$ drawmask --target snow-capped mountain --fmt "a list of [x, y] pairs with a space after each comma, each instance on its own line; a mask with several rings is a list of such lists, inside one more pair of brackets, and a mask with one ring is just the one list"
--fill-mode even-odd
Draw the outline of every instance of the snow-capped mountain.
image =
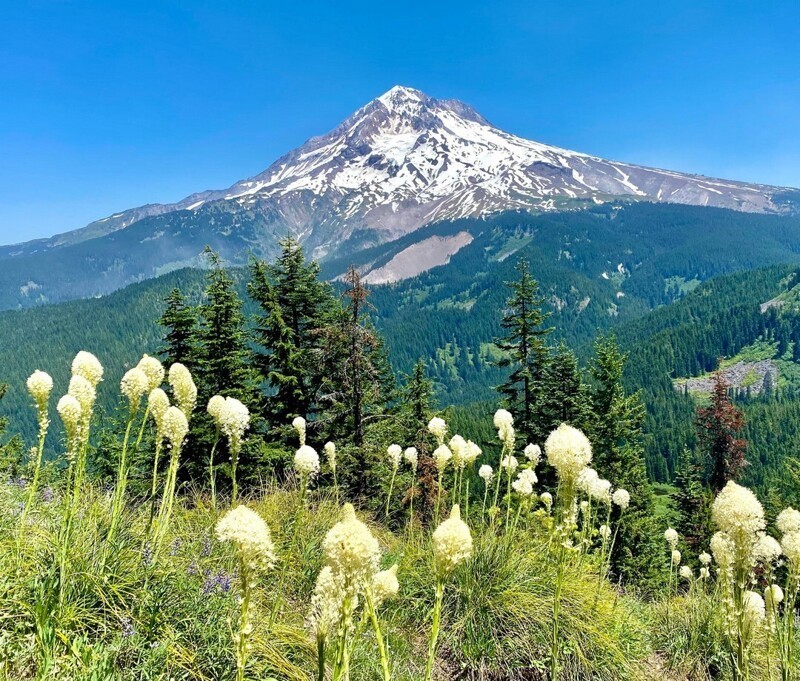
[[608, 160], [520, 138], [498, 129], [469, 106], [457, 100], [436, 100], [417, 90], [397, 86], [361, 108], [328, 134], [313, 138], [276, 161], [266, 171], [223, 190], [199, 192], [173, 204], [153, 204], [116, 214], [78, 230], [48, 239], [0, 249], [0, 257], [26, 255], [76, 243], [127, 228], [145, 218], [182, 211], [181, 224], [192, 223], [191, 215], [229, 213], [230, 229], [249, 221], [259, 225], [263, 236], [289, 232], [296, 234], [319, 257], [335, 252], [339, 244], [355, 235], [363, 245], [389, 241], [432, 222], [490, 214], [511, 209], [539, 211], [576, 208], [621, 197], [637, 200], [720, 207], [750, 212], [775, 213], [792, 211], [791, 190], [654, 169]]

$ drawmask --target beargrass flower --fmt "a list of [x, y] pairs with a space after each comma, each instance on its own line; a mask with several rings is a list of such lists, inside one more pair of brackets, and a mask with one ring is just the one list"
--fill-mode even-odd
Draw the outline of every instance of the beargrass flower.
[[367, 526], [356, 517], [354, 507], [348, 503], [343, 506], [342, 517], [327, 533], [322, 545], [327, 563], [335, 573], [343, 576], [349, 588], [354, 588], [358, 591], [370, 584], [377, 570], [380, 557], [380, 549], [377, 541]]
[[757, 623], [763, 621], [766, 615], [765, 603], [761, 595], [753, 591], [746, 591], [743, 595], [743, 606], [745, 617], [752, 623]]
[[677, 532], [672, 528], [668, 528], [664, 533], [664, 540], [668, 543], [670, 547], [674, 548], [677, 544], [679, 537]]
[[317, 475], [320, 470], [320, 460], [316, 451], [311, 447], [307, 445], [303, 445], [296, 451], [294, 459], [294, 465], [295, 469], [300, 476], [304, 478], [311, 478]]
[[608, 480], [602, 479], [598, 479], [591, 485], [589, 493], [592, 498], [601, 503], [608, 505], [610, 505], [612, 500], [611, 493], [611, 484]]
[[161, 385], [164, 379], [165, 374], [165, 370], [161, 362], [156, 358], [145, 354], [140, 360], [137, 366], [147, 377], [148, 381], [147, 393], [148, 393]]
[[528, 444], [523, 451], [524, 455], [528, 460], [532, 467], [536, 467], [539, 462], [541, 458], [541, 448], [536, 444]]
[[155, 388], [149, 393], [148, 400], [148, 407], [150, 414], [154, 420], [159, 439], [163, 439], [164, 435], [164, 418], [170, 406], [169, 398], [162, 388]]
[[180, 447], [188, 433], [189, 428], [187, 419], [182, 410], [177, 407], [170, 406], [164, 416], [163, 423], [165, 438], [169, 440], [173, 448], [176, 449]]
[[372, 592], [375, 608], [379, 607], [382, 603], [398, 594], [399, 590], [399, 584], [397, 576], [398, 565], [394, 564], [391, 568], [376, 573], [372, 582]]
[[618, 506], [622, 510], [627, 509], [630, 503], [630, 495], [626, 490], [622, 488], [618, 488], [612, 495], [612, 500], [614, 504]]
[[104, 371], [102, 366], [98, 359], [91, 353], [84, 351], [79, 351], [73, 361], [71, 368], [73, 376], [80, 376], [86, 379], [95, 388], [102, 380]]
[[494, 476], [493, 468], [489, 465], [485, 464], [480, 467], [478, 473], [479, 477], [483, 480], [487, 486], [490, 484]]
[[406, 461], [411, 467], [413, 472], [416, 472], [418, 464], [418, 450], [414, 447], [407, 447], [404, 452], [404, 457]]
[[792, 531], [785, 534], [782, 538], [780, 543], [784, 554], [787, 558], [796, 568], [800, 566], [800, 531]]
[[702, 552], [698, 557], [699, 562], [703, 565], [707, 567], [711, 563], [712, 559], [711, 555], [706, 552]]
[[220, 426], [223, 433], [227, 438], [229, 442], [229, 447], [233, 456], [239, 453], [245, 432], [249, 426], [250, 422], [250, 414], [248, 409], [242, 402], [235, 398], [227, 397], [225, 400], [225, 405], [221, 412], [220, 419]]
[[677, 566], [680, 563], [681, 559], [681, 553], [678, 549], [673, 549], [671, 553], [671, 561], [673, 566]]
[[336, 445], [332, 442], [327, 442], [323, 447], [327, 462], [329, 467], [331, 471], [336, 472]]
[[678, 573], [680, 577], [690, 582], [693, 578], [693, 573], [691, 567], [687, 566], [688, 565], [684, 565], [679, 568]]
[[121, 392], [127, 398], [132, 413], [138, 409], [142, 397], [147, 391], [149, 383], [146, 374], [140, 369], [135, 367], [126, 372], [121, 380], [120, 387]]
[[607, 541], [611, 536], [611, 529], [607, 524], [602, 524], [599, 529], [599, 534], [603, 541]]
[[338, 623], [340, 606], [342, 599], [342, 585], [330, 566], [326, 564], [318, 574], [311, 600], [310, 611], [305, 624], [320, 642], [325, 642]]
[[699, 577], [704, 580], [708, 579], [710, 576], [710, 572], [708, 567], [701, 567], [699, 570]]
[[590, 463], [592, 456], [591, 444], [584, 434], [579, 430], [563, 423], [549, 435], [545, 444], [545, 450], [548, 461], [556, 470], [560, 478], [570, 483], [574, 482], [581, 471]]
[[442, 444], [434, 450], [433, 455], [436, 467], [440, 474], [446, 469], [453, 456], [450, 448], [446, 445]]
[[64, 425], [65, 430], [68, 442], [74, 443], [69, 447], [71, 453], [74, 454], [73, 446], [79, 435], [80, 425], [82, 418], [82, 408], [80, 403], [74, 395], [67, 394], [60, 399], [57, 405], [57, 411]]
[[402, 448], [396, 444], [391, 444], [387, 449], [387, 455], [391, 464], [392, 468], [396, 470], [399, 466], [401, 462], [403, 454]]
[[189, 420], [196, 405], [197, 395], [197, 389], [190, 372], [182, 363], [173, 363], [169, 370], [169, 381], [177, 405]]
[[448, 430], [446, 422], [441, 417], [433, 417], [428, 424], [428, 430], [436, 439], [439, 445], [444, 444], [444, 440], [447, 434], [447, 430]]
[[449, 518], [441, 523], [434, 532], [432, 536], [432, 541], [437, 574], [442, 578], [446, 576], [461, 563], [467, 560], [472, 554], [473, 543], [469, 527], [461, 520], [459, 504], [455, 504], [452, 508]]
[[533, 484], [531, 480], [528, 476], [522, 475], [529, 469], [525, 469], [519, 473], [517, 477], [511, 484], [512, 489], [522, 496], [526, 497], [533, 494]]
[[295, 430], [297, 432], [300, 444], [301, 447], [305, 445], [306, 439], [306, 432], [307, 424], [306, 420], [301, 416], [299, 416], [294, 418], [292, 422], [292, 426]]
[[217, 394], [210, 398], [207, 407], [207, 413], [212, 416], [218, 428], [221, 428], [221, 417], [225, 407], [225, 398], [221, 395]]
[[587, 467], [580, 471], [576, 479], [576, 485], [577, 489], [589, 496], [591, 496], [592, 487], [599, 479], [599, 474], [593, 468]]
[[96, 398], [96, 390], [93, 384], [82, 375], [74, 375], [70, 380], [68, 394], [76, 398], [81, 405], [83, 420], [88, 420], [93, 409]]
[[764, 533], [760, 533], [757, 538], [753, 551], [755, 559], [759, 562], [766, 565], [774, 563], [782, 555], [782, 550], [779, 542], [772, 537]]
[[718, 529], [725, 532], [737, 543], [744, 539], [755, 540], [756, 535], [764, 530], [766, 524], [762, 506], [752, 491], [730, 480], [715, 499], [712, 506], [712, 518]]
[[37, 370], [27, 379], [27, 388], [36, 405], [39, 412], [43, 413], [47, 411], [47, 404], [53, 388], [53, 380], [51, 376], [45, 372]]
[[517, 468], [519, 464], [515, 456], [511, 455], [506, 455], [508, 456], [503, 457], [500, 465], [501, 469], [506, 470], [510, 472], [514, 472]]
[[779, 513], [776, 519], [776, 526], [781, 533], [783, 534], [800, 531], [800, 512], [791, 507], [788, 507]]
[[781, 587], [775, 583], [765, 588], [764, 599], [767, 606], [771, 611], [776, 607], [781, 604], [784, 599], [784, 593]]
[[251, 569], [267, 569], [273, 566], [275, 559], [274, 546], [269, 528], [259, 515], [244, 505], [239, 505], [226, 513], [216, 524], [215, 531], [218, 540], [222, 542], [228, 541], [235, 544], [240, 552], [243, 560]]
[[552, 507], [553, 501], [552, 494], [548, 492], [544, 492], [539, 497], [541, 502], [546, 506], [548, 510]]

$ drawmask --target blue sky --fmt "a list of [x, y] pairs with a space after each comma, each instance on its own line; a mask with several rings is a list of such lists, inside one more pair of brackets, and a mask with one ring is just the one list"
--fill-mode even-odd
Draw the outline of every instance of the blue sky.
[[150, 202], [169, 202], [198, 190], [223, 187], [266, 168], [278, 156], [313, 135], [326, 132], [356, 108], [396, 84], [416, 87], [435, 97], [456, 97], [469, 103], [499, 127], [522, 136], [615, 159], [723, 177], [800, 187], [800, 4], [796, 0], [726, 1], [500, 2], [279, 2], [103, 1], [4, 2], [0, 56], [0, 243], [13, 242], [73, 229], [118, 210]]

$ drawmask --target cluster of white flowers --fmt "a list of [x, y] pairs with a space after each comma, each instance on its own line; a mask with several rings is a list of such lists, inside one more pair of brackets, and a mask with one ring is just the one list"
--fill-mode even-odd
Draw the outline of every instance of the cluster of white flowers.
[[466, 449], [463, 456], [465, 466], [470, 467], [474, 465], [477, 459], [481, 456], [482, 452], [481, 448], [476, 443], [471, 440], [467, 440]]
[[316, 476], [320, 470], [320, 461], [319, 456], [313, 448], [307, 445], [302, 445], [296, 452], [294, 458], [294, 468], [301, 477], [310, 479]]
[[492, 480], [494, 476], [494, 471], [490, 465], [485, 464], [480, 467], [478, 473], [479, 477], [484, 481], [487, 486], [490, 485]]
[[466, 464], [467, 441], [460, 435], [456, 434], [449, 440], [449, 447], [452, 453], [453, 459], [453, 464], [456, 469], [463, 470]]
[[693, 573], [691, 567], [687, 566], [688, 565], [684, 565], [679, 568], [678, 573], [680, 577], [690, 582], [693, 578]]
[[512, 455], [507, 455], [502, 458], [500, 468], [509, 472], [509, 474], [513, 473], [517, 468], [519, 464], [517, 458]]
[[221, 402], [218, 396], [213, 396], [209, 402], [207, 409], [208, 413], [214, 418], [220, 431], [227, 437], [232, 457], [240, 451], [245, 432], [249, 426], [250, 420], [250, 414], [248, 408], [239, 400], [231, 397], [223, 398]]
[[336, 472], [336, 445], [332, 442], [327, 442], [323, 447], [327, 462], [329, 467], [332, 472]]
[[239, 505], [226, 513], [218, 522], [216, 526], [216, 535], [220, 541], [230, 541], [236, 544], [245, 562], [253, 569], [267, 569], [273, 566], [275, 561], [274, 546], [269, 528], [259, 515], [244, 505]]
[[611, 536], [611, 529], [607, 524], [602, 524], [599, 529], [599, 534], [603, 541], [607, 541]]
[[570, 484], [574, 483], [581, 471], [590, 463], [592, 456], [591, 444], [584, 434], [579, 430], [565, 424], [561, 425], [549, 435], [545, 444], [545, 450], [548, 461], [556, 470], [560, 479]]
[[415, 474], [418, 466], [418, 450], [414, 447], [409, 447], [405, 449], [404, 454], [405, 461], [408, 463]]
[[757, 624], [764, 620], [766, 615], [765, 603], [761, 595], [753, 591], [746, 591], [743, 595], [743, 609], [745, 617], [751, 624]]
[[298, 435], [299, 441], [301, 447], [305, 445], [306, 439], [306, 433], [307, 425], [306, 420], [301, 416], [299, 416], [294, 418], [291, 425], [294, 428]]
[[164, 367], [158, 359], [145, 354], [137, 364], [137, 368], [143, 372], [147, 376], [148, 382], [147, 392], [150, 392], [161, 385], [164, 379], [165, 373]]
[[526, 468], [521, 470], [516, 479], [512, 483], [512, 488], [519, 494], [526, 497], [532, 495], [534, 490], [534, 486], [538, 481], [536, 474], [532, 468]]
[[433, 451], [433, 459], [440, 476], [447, 467], [453, 456], [450, 449], [446, 444], [442, 444]]
[[712, 537], [710, 544], [710, 550], [716, 562], [724, 571], [731, 567], [734, 559], [735, 549], [733, 542], [727, 534], [723, 532], [716, 532]]
[[160, 387], [156, 387], [149, 393], [148, 400], [148, 410], [156, 425], [157, 434], [157, 438], [159, 442], [164, 438], [164, 417], [170, 406], [169, 399], [166, 393]]
[[387, 449], [387, 455], [389, 459], [391, 465], [394, 470], [398, 469], [403, 457], [403, 452], [402, 447], [396, 444], [391, 444]]
[[359, 591], [369, 585], [377, 572], [380, 558], [379, 544], [367, 526], [356, 517], [354, 507], [349, 503], [344, 505], [342, 520], [336, 523], [328, 532], [323, 541], [323, 549], [327, 563], [335, 575], [340, 575], [347, 587]]
[[94, 385], [82, 375], [73, 375], [70, 380], [68, 390], [68, 394], [76, 398], [81, 406], [84, 422], [88, 421], [92, 412], [96, 398], [96, 390]]
[[441, 417], [433, 417], [428, 424], [428, 430], [436, 439], [438, 444], [442, 446], [447, 435], [448, 428], [446, 422]]
[[699, 570], [699, 578], [703, 580], [707, 580], [710, 576], [710, 572], [708, 567], [701, 567]]
[[170, 406], [167, 410], [163, 417], [163, 436], [168, 439], [173, 449], [180, 448], [188, 432], [189, 428], [188, 420], [182, 410], [174, 406]]
[[545, 506], [548, 510], [552, 507], [553, 501], [552, 493], [545, 492], [540, 495], [540, 500]]
[[47, 412], [47, 406], [53, 387], [53, 380], [51, 376], [45, 372], [37, 370], [27, 379], [27, 388], [36, 405], [40, 414]]
[[702, 552], [698, 557], [699, 562], [704, 566], [707, 567], [709, 566], [712, 560], [711, 555], [706, 552]]
[[66, 435], [68, 443], [69, 454], [74, 456], [75, 450], [75, 446], [80, 436], [80, 426], [82, 418], [82, 409], [80, 404], [74, 396], [67, 394], [60, 399], [57, 405], [57, 411], [64, 425]]
[[772, 611], [784, 600], [784, 593], [781, 587], [777, 584], [773, 584], [765, 587], [764, 600], [769, 610]]
[[523, 452], [532, 467], [535, 468], [538, 464], [541, 458], [541, 448], [536, 444], [529, 444], [524, 448]]
[[148, 392], [149, 382], [147, 375], [138, 367], [134, 367], [125, 373], [120, 382], [120, 389], [122, 393], [127, 399], [129, 403], [131, 412], [138, 410], [142, 397]]
[[175, 363], [170, 367], [168, 379], [177, 405], [189, 420], [195, 407], [197, 398], [197, 389], [190, 372], [182, 363]]
[[664, 533], [664, 538], [665, 540], [671, 548], [675, 548], [677, 544], [679, 537], [677, 532], [672, 528], [668, 528]]
[[776, 528], [783, 534], [800, 531], [800, 512], [791, 507], [788, 507], [779, 513], [776, 519]]
[[795, 570], [800, 569], [800, 531], [793, 531], [784, 535], [781, 540], [781, 546], [784, 554]]
[[516, 436], [514, 428], [513, 417], [510, 412], [504, 409], [498, 409], [495, 414], [493, 419], [494, 425], [498, 432], [498, 438], [502, 441], [504, 450], [508, 452], [513, 451]]
[[439, 577], [443, 578], [459, 565], [471, 556], [473, 547], [472, 537], [468, 526], [460, 518], [460, 508], [457, 504], [452, 507], [450, 516], [437, 527], [432, 536], [432, 540], [436, 570]]
[[340, 576], [335, 574], [330, 566], [326, 565], [321, 570], [317, 578], [311, 601], [310, 612], [306, 621], [306, 625], [315, 635], [318, 640], [325, 640], [335, 628], [339, 619], [342, 586]]
[[396, 596], [399, 591], [399, 582], [397, 577], [398, 565], [394, 564], [391, 568], [379, 572], [373, 577], [372, 586], [372, 594], [375, 607], [379, 607], [385, 601]]
[[73, 361], [71, 368], [73, 376], [80, 376], [86, 379], [95, 388], [102, 380], [104, 372], [102, 365], [94, 355], [85, 351], [79, 351]]
[[611, 493], [611, 483], [607, 480], [599, 478], [593, 482], [589, 490], [589, 494], [591, 498], [603, 504], [610, 505], [612, 500]]
[[614, 504], [618, 506], [622, 510], [628, 509], [630, 502], [630, 495], [628, 491], [622, 488], [618, 488], [612, 495], [612, 500]]
[[759, 533], [753, 550], [755, 559], [760, 563], [764, 565], [770, 565], [776, 562], [782, 553], [781, 545], [776, 539], [764, 533]]
[[745, 542], [754, 542], [759, 533], [763, 531], [766, 524], [762, 505], [752, 491], [730, 480], [717, 496], [712, 505], [712, 518], [718, 529], [728, 534], [735, 543]]
[[682, 557], [680, 551], [676, 549], [673, 549], [671, 553], [671, 562], [673, 566], [677, 566], [680, 562]]

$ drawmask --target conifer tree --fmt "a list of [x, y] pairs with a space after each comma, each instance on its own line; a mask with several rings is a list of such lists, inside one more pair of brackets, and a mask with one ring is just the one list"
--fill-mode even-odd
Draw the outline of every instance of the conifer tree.
[[329, 286], [319, 280], [319, 268], [316, 262], [307, 262], [298, 240], [288, 237], [280, 241], [281, 254], [273, 265], [255, 261], [250, 266], [251, 280], [248, 286], [249, 295], [259, 304], [260, 312], [257, 316], [254, 338], [258, 347], [253, 356], [253, 364], [270, 388], [263, 407], [265, 416], [269, 416], [275, 426], [282, 427], [296, 416], [309, 417], [314, 409], [324, 368], [316, 363], [315, 352], [321, 342], [322, 334], [321, 330], [339, 304], [333, 297]]
[[159, 351], [168, 366], [176, 362], [184, 364], [191, 369], [195, 369], [196, 354], [197, 312], [195, 308], [187, 304], [187, 299], [178, 288], [174, 288], [165, 299], [166, 308], [157, 323], [166, 329], [163, 338], [163, 345]]
[[737, 480], [746, 464], [745, 455], [747, 442], [738, 436], [744, 427], [744, 420], [742, 414], [731, 402], [729, 395], [729, 386], [720, 370], [714, 375], [710, 406], [698, 408], [695, 425], [699, 447], [710, 467], [709, 484], [713, 493], [718, 493], [729, 480]]
[[711, 535], [710, 503], [709, 494], [703, 483], [702, 467], [691, 450], [684, 449], [680, 457], [674, 483], [676, 490], [673, 494], [673, 498], [678, 511], [678, 516], [676, 528], [693, 556], [705, 550]]
[[365, 426], [383, 415], [393, 389], [393, 375], [380, 337], [369, 322], [366, 312], [368, 291], [364, 286], [357, 270], [351, 266], [344, 278], [346, 288], [343, 295], [349, 302], [337, 312], [337, 319], [323, 330], [323, 339], [318, 352], [318, 365], [325, 368], [320, 399], [323, 409], [320, 419], [329, 439], [352, 442], [355, 447], [356, 465], [362, 473], [366, 460], [361, 450], [364, 440]]
[[540, 409], [541, 427], [546, 432], [552, 431], [563, 422], [583, 429], [588, 421], [591, 405], [587, 387], [582, 381], [577, 359], [563, 341], [551, 353], [544, 373], [540, 398]]
[[626, 394], [622, 381], [626, 356], [620, 352], [615, 338], [598, 338], [595, 344], [595, 355], [589, 370], [594, 383], [590, 390], [591, 414], [587, 429], [593, 448], [592, 466], [603, 476], [630, 493], [630, 506], [622, 513], [619, 533], [612, 557], [612, 569], [626, 580], [645, 582], [656, 576], [660, 567], [660, 537], [653, 514], [654, 502], [646, 471], [641, 429], [644, 416], [644, 406], [639, 393]]
[[[14, 436], [8, 439], [4, 438], [9, 420], [6, 416], [0, 416], [0, 480], [6, 477], [20, 474], [22, 442], [20, 436]], [[8, 386], [5, 384], [0, 384], [0, 402], [6, 394]]]
[[544, 298], [539, 294], [537, 282], [530, 273], [528, 261], [520, 259], [516, 267], [518, 279], [506, 283], [511, 293], [501, 325], [505, 332], [503, 337], [495, 340], [495, 345], [506, 354], [496, 362], [496, 366], [511, 368], [508, 380], [496, 388], [504, 398], [505, 406], [513, 413], [518, 433], [530, 442], [543, 442], [549, 432], [542, 425], [540, 399], [548, 357], [548, 350], [545, 340], [553, 328], [544, 328], [543, 324], [550, 315], [542, 309]]

